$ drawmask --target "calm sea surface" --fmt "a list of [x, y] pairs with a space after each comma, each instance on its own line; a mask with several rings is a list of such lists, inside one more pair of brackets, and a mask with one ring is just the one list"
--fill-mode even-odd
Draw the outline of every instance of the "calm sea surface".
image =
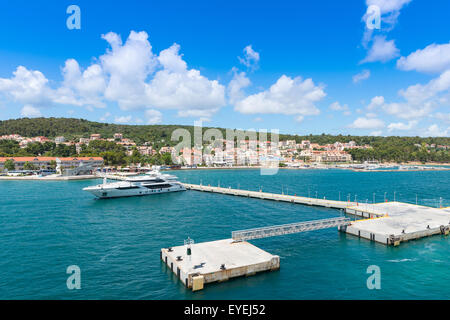
[[[281, 257], [281, 269], [277, 271], [206, 286], [204, 291], [193, 293], [184, 287], [159, 259], [159, 248], [180, 245], [189, 236], [198, 242], [229, 238], [234, 230], [333, 217], [341, 214], [336, 210], [191, 191], [143, 197], [97, 200], [80, 189], [98, 182], [93, 180], [64, 182], [22, 181], [0, 181], [0, 299], [286, 299], [450, 299], [450, 237], [436, 236], [406, 243], [394, 248], [339, 233], [335, 228], [252, 241], [256, 246]], [[388, 199], [393, 200], [394, 190], [398, 201], [415, 203], [417, 194], [419, 204], [437, 206], [442, 196], [443, 205], [450, 206], [450, 171], [432, 172], [354, 172], [343, 170], [281, 170], [274, 176], [261, 176], [259, 170], [199, 170], [175, 172], [182, 182], [199, 183], [255, 190], [302, 195], [331, 199], [347, 199], [348, 194], [362, 202], [372, 201], [374, 192], [377, 202], [383, 201], [385, 191]], [[81, 269], [81, 290], [68, 290], [66, 286], [66, 267], [77, 264]], [[381, 269], [381, 290], [368, 290], [366, 284], [368, 275], [366, 271], [369, 265], [378, 265]]]

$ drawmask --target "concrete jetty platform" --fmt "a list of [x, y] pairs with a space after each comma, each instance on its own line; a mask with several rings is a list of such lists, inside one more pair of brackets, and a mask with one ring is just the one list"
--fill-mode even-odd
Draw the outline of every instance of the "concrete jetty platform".
[[341, 226], [338, 230], [363, 238], [380, 243], [397, 246], [402, 242], [421, 238], [438, 234], [448, 235], [450, 230], [450, 208], [434, 208], [399, 202], [388, 202], [368, 205], [364, 204], [347, 208], [346, 212], [363, 217], [367, 217], [368, 219], [353, 221], [349, 226]]
[[160, 253], [162, 261], [171, 269], [185, 286], [195, 291], [203, 289], [204, 285], [208, 283], [225, 281], [231, 278], [243, 276], [250, 276], [260, 272], [267, 271], [278, 270], [280, 266], [280, 261], [279, 256], [273, 255], [245, 241], [235, 241], [232, 239], [226, 239], [217, 241], [197, 243], [190, 245], [191, 255], [187, 254], [187, 245], [168, 248], [163, 248]]
[[207, 192], [238, 196], [270, 200], [287, 202], [314, 206], [318, 206], [339, 209], [346, 209], [347, 207], [356, 205], [356, 203], [352, 202], [321, 199], [304, 197], [293, 195], [289, 195], [270, 193], [259, 191], [253, 191], [238, 189], [208, 186], [184, 183], [183, 184], [186, 189]]

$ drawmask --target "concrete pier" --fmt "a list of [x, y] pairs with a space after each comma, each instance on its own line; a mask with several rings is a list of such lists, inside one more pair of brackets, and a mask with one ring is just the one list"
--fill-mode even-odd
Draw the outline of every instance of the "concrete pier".
[[440, 209], [398, 202], [391, 202], [371, 204], [321, 199], [270, 193], [265, 192], [190, 184], [184, 183], [186, 189], [207, 192], [269, 200], [288, 202], [298, 204], [317, 206], [338, 209], [344, 209], [347, 214], [353, 215], [364, 219], [362, 220], [352, 221], [350, 225], [343, 225], [338, 228], [341, 231], [363, 238], [388, 245], [398, 245], [402, 242], [438, 234], [448, 234], [450, 230], [450, 208], [444, 208]]
[[221, 282], [236, 277], [253, 275], [259, 272], [280, 269], [280, 257], [270, 254], [243, 240], [256, 239], [300, 232], [317, 230], [337, 226], [339, 231], [386, 245], [398, 246], [403, 242], [438, 234], [445, 235], [450, 235], [450, 208], [434, 208], [398, 202], [389, 202], [368, 205], [358, 205], [345, 208], [349, 213], [357, 216], [369, 218], [352, 221], [344, 217], [333, 218], [243, 230], [232, 232], [232, 239], [221, 240], [161, 249], [160, 256], [162, 260], [185, 286], [195, 291], [203, 289], [205, 284], [215, 282]]
[[367, 205], [361, 205], [347, 208], [345, 212], [370, 219], [353, 221], [351, 225], [339, 227], [339, 230], [356, 236], [380, 243], [397, 246], [402, 242], [421, 238], [438, 234], [448, 235], [450, 230], [450, 208], [434, 208], [399, 202], [389, 202]]
[[339, 209], [346, 209], [347, 207], [357, 205], [353, 202], [340, 201], [323, 199], [310, 198], [293, 195], [287, 195], [263, 192], [261, 191], [251, 191], [247, 190], [217, 187], [183, 183], [186, 189], [207, 192], [224, 194], [229, 195], [246, 197], [278, 201], [288, 202], [292, 203], [308, 205], [325, 207]]
[[185, 286], [195, 291], [203, 289], [204, 285], [208, 283], [225, 281], [231, 278], [243, 276], [250, 276], [260, 272], [267, 271], [278, 270], [280, 266], [280, 260], [278, 256], [268, 253], [245, 241], [235, 241], [230, 239], [191, 244], [191, 255], [187, 254], [187, 245], [161, 249], [161, 259], [176, 275]]

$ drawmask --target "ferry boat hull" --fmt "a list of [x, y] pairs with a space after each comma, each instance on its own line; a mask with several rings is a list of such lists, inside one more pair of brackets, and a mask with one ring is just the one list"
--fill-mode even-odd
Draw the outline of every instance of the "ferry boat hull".
[[128, 189], [122, 188], [102, 188], [88, 187], [83, 189], [84, 191], [88, 191], [96, 197], [100, 199], [104, 199], [124, 197], [141, 196], [172, 192], [185, 191], [185, 187], [180, 184], [175, 184], [169, 187], [150, 189], [144, 187], [132, 188]]
[[89, 192], [98, 198], [103, 199], [123, 197], [140, 196], [151, 195], [172, 192], [185, 191], [186, 189], [183, 184], [175, 180], [177, 177], [166, 174], [162, 174], [158, 172], [150, 172], [143, 176], [130, 177], [123, 181], [108, 183], [106, 178], [104, 178], [103, 184], [96, 185], [83, 188], [83, 190]]

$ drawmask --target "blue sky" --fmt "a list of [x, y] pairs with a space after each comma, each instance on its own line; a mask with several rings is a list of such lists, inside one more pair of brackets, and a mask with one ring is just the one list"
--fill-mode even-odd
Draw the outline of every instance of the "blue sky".
[[[27, 1], [1, 2], [0, 10], [0, 120], [26, 116], [55, 116], [84, 118], [95, 121], [137, 124], [191, 124], [201, 119], [204, 125], [235, 128], [276, 129], [286, 133], [309, 134], [329, 133], [333, 134], [450, 136], [450, 28], [448, 20], [450, 2], [414, 0], [288, 1], [131, 1], [113, 1]], [[66, 9], [71, 3], [79, 6], [81, 13], [81, 29], [68, 30]], [[381, 18], [381, 29], [368, 29], [366, 22], [369, 5], [379, 7]]]

